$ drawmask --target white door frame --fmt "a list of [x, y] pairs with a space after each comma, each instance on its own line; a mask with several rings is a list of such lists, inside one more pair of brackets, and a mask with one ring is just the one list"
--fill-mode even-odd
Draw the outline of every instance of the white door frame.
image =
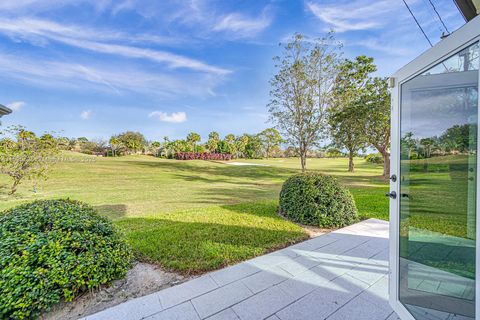
[[[396, 182], [390, 181], [390, 191], [395, 191], [398, 198], [390, 200], [390, 238], [389, 297], [390, 304], [394, 310], [402, 320], [415, 320], [406, 309], [399, 301], [398, 293], [399, 259], [399, 203], [400, 179], [399, 175], [400, 167], [400, 105], [401, 101], [400, 90], [402, 84], [420, 74], [444, 60], [455, 53], [463, 49], [480, 40], [480, 15], [421, 55], [399, 70], [391, 77], [394, 85], [391, 90], [391, 175], [395, 174], [398, 177]], [[476, 228], [476, 320], [480, 320], [480, 181], [479, 177], [480, 173], [480, 161], [477, 159], [477, 173]], [[480, 122], [480, 97], [479, 101], [478, 116], [477, 118]], [[477, 158], [480, 152], [479, 143], [477, 143]], [[480, 125], [478, 125], [478, 136], [480, 139]]]

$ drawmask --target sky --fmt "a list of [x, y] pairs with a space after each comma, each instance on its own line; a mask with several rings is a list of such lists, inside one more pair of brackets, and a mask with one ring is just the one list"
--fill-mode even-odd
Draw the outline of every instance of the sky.
[[[255, 133], [273, 125], [268, 122], [269, 81], [275, 72], [272, 58], [283, 51], [280, 45], [299, 32], [310, 38], [320, 38], [332, 29], [336, 31], [336, 39], [342, 43], [345, 57], [350, 58], [363, 54], [374, 57], [378, 67], [377, 76], [388, 76], [426, 50], [429, 45], [401, 0], [251, 0], [174, 0], [1, 0], [0, 5], [0, 103], [10, 107], [14, 113], [2, 119], [2, 126], [21, 125], [37, 133], [54, 132], [62, 136], [107, 139], [112, 135], [129, 130], [140, 131], [150, 140], [162, 140], [165, 135], [173, 139], [183, 138], [191, 131], [200, 133], [204, 140], [210, 131], [218, 131], [221, 135]], [[452, 0], [406, 0], [433, 43], [438, 42], [444, 29], [430, 3], [434, 5], [450, 33], [465, 24]]]

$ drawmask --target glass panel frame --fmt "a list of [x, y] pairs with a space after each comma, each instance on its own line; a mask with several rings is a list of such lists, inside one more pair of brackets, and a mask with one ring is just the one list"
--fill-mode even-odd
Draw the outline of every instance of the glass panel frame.
[[[401, 87], [400, 106], [400, 151], [399, 250], [399, 273], [398, 296], [402, 304], [420, 320], [430, 319], [429, 315], [442, 311], [446, 317], [459, 313], [474, 320], [475, 308], [475, 256], [476, 178], [477, 131], [479, 74], [478, 69], [478, 56], [478, 43], [475, 43], [425, 72], [403, 83]], [[460, 69], [446, 68], [446, 61], [450, 66], [461, 59]], [[443, 220], [450, 228], [438, 223], [439, 218]], [[443, 73], [431, 72], [431, 70], [443, 69]]]
[[[398, 176], [399, 168], [399, 156], [400, 152], [399, 139], [400, 136], [399, 125], [400, 86], [404, 83], [418, 75], [421, 74], [458, 51], [463, 49], [476, 42], [480, 41], [480, 17], [474, 19], [412, 61], [392, 75], [390, 83], [392, 98], [392, 120], [391, 135], [392, 139], [391, 154], [391, 174]], [[398, 197], [390, 200], [390, 216], [389, 269], [390, 273], [389, 282], [389, 300], [390, 304], [398, 316], [402, 319], [411, 320], [415, 320], [405, 307], [400, 303], [398, 295], [398, 284], [399, 242], [397, 238], [399, 234], [399, 215], [398, 213], [399, 201]], [[480, 219], [477, 219], [477, 238], [476, 275], [480, 274], [479, 252], [480, 226]], [[390, 190], [399, 193], [399, 180], [390, 180]], [[480, 320], [480, 312], [478, 312], [480, 304], [480, 294], [476, 294], [476, 320]], [[477, 281], [476, 288], [476, 293], [480, 292], [480, 281]], [[477, 215], [479, 215], [480, 202], [477, 196]], [[480, 193], [480, 184], [477, 178], [477, 189]], [[477, 172], [480, 172], [480, 165], [477, 165]]]

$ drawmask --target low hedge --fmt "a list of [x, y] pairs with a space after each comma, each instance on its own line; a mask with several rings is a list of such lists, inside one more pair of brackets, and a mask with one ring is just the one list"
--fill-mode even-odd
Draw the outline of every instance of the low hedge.
[[337, 181], [334, 177], [317, 173], [302, 173], [290, 177], [283, 185], [280, 195], [280, 209], [283, 214], [290, 219], [299, 223], [327, 228], [336, 228], [346, 226], [358, 221], [358, 212], [353, 197], [350, 192]]
[[223, 153], [195, 152], [178, 152], [173, 156], [177, 160], [214, 160], [227, 161], [232, 159], [232, 155], [227, 153]]
[[95, 288], [124, 276], [129, 268], [132, 260], [132, 254], [125, 240], [109, 220], [98, 215], [95, 209], [85, 204], [70, 200], [43, 200], [23, 205], [0, 213], [0, 319], [27, 319], [34, 318], [62, 300], [69, 301], [85, 290]]

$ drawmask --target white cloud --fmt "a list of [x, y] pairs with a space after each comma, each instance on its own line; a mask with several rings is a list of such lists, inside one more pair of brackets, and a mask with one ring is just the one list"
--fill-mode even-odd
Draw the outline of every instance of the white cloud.
[[327, 4], [324, 2], [316, 2], [310, 1], [306, 2], [307, 9], [315, 16], [326, 23], [330, 27], [339, 32], [374, 29], [384, 26], [388, 21], [384, 18], [389, 16], [387, 12], [393, 12], [399, 8], [399, 4], [389, 0], [378, 0], [373, 2], [365, 0], [354, 0], [342, 4], [338, 2]]
[[154, 111], [149, 114], [150, 119], [152, 117], [164, 122], [177, 123], [182, 123], [186, 121], [187, 121], [187, 114], [184, 112], [174, 112], [170, 114], [160, 111]]
[[1, 32], [13, 38], [31, 42], [32, 44], [46, 46], [49, 41], [55, 41], [86, 50], [131, 58], [144, 59], [167, 65], [169, 68], [183, 68], [195, 71], [217, 74], [227, 74], [232, 71], [208, 64], [199, 60], [160, 50], [149, 49], [133, 46], [108, 42], [115, 41], [151, 42], [155, 40], [161, 42], [162, 38], [150, 35], [129, 36], [122, 33], [109, 30], [103, 30], [99, 31], [85, 27], [81, 27], [72, 25], [63, 25], [51, 21], [25, 18], [23, 19], [0, 19], [0, 32]]
[[92, 115], [92, 111], [90, 110], [85, 110], [81, 112], [80, 117], [81, 119], [86, 120], [90, 119], [91, 115]]
[[8, 104], [7, 103], [7, 107], [11, 109], [13, 111], [18, 111], [26, 105], [27, 104], [23, 101], [14, 101], [16, 102], [12, 102]]
[[252, 37], [256, 35], [265, 29], [270, 26], [272, 18], [264, 11], [259, 17], [255, 18], [248, 17], [239, 13], [231, 13], [225, 16], [218, 21], [213, 27], [213, 31], [225, 31], [235, 35], [237, 37]]
[[224, 76], [201, 73], [186, 73], [152, 72], [135, 69], [125, 66], [121, 68], [114, 66], [79, 63], [73, 63], [62, 61], [44, 60], [40, 65], [36, 59], [17, 55], [9, 55], [0, 53], [0, 77], [12, 81], [17, 81], [23, 84], [30, 84], [40, 87], [65, 88], [76, 90], [85, 90], [106, 91], [110, 93], [121, 94], [126, 91], [144, 93], [165, 97], [186, 96], [196, 96], [205, 97], [215, 95], [215, 88], [224, 81]]

